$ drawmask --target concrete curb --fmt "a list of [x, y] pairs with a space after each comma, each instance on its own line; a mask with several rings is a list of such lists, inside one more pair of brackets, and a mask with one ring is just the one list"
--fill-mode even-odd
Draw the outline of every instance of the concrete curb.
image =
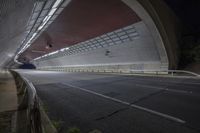
[[11, 133], [16, 133], [17, 123], [17, 111], [12, 115], [11, 124]]
[[74, 73], [90, 73], [103, 74], [118, 75], [128, 75], [132, 76], [130, 75], [137, 76], [145, 76], [154, 77], [158, 77], [173, 78], [180, 78], [185, 79], [189, 78], [196, 79], [200, 79], [200, 76], [189, 76], [173, 75], [172, 77], [172, 74], [161, 74], [145, 73], [135, 73], [123, 72], [119, 73], [121, 72], [102, 72], [90, 71], [92, 72], [88, 71], [89, 72], [81, 71], [70, 71], [70, 72], [62, 70], [41, 70], [37, 69], [40, 71], [52, 71], [59, 72]]
[[189, 78], [196, 79], [200, 79], [200, 77], [188, 76], [176, 76], [166, 75], [168, 74], [164, 75], [159, 75], [147, 74], [143, 73], [145, 74], [141, 74], [127, 73], [96, 73], [98, 74], [102, 74], [103, 75], [104, 74], [117, 75], [132, 76], [137, 76], [152, 77], [157, 77], [172, 78], [181, 78], [185, 79]]

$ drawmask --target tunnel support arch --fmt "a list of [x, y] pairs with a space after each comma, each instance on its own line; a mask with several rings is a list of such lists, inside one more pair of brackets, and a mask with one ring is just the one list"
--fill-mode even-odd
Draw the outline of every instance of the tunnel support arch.
[[[38, 69], [44, 69], [53, 70], [60, 69], [69, 71], [73, 70], [90, 71], [112, 71], [119, 72], [123, 71], [127, 72], [131, 72], [135, 70], [144, 71], [165, 71], [171, 69], [176, 69], [178, 62], [177, 50], [178, 42], [177, 44], [176, 23], [176, 18], [173, 13], [162, 0], [154, 0], [121, 0], [121, 4], [130, 11], [137, 16], [139, 21], [133, 22], [125, 27], [121, 27], [110, 32], [106, 32], [98, 36], [94, 36], [93, 38], [77, 43], [63, 51], [64, 50], [59, 50], [43, 56], [41, 58], [31, 61], [36, 65]], [[126, 36], [128, 37], [125, 41], [121, 39]], [[165, 10], [161, 14], [159, 10]], [[120, 43], [116, 41], [120, 39]], [[124, 13], [122, 9], [121, 13]], [[123, 21], [123, 18], [119, 19]], [[109, 53], [105, 52], [109, 51]]]
[[164, 68], [168, 66], [168, 69], [176, 69], [178, 64], [178, 36], [179, 36], [177, 31], [179, 30], [178, 27], [178, 21], [172, 11], [171, 11], [163, 0], [121, 0], [125, 3], [131, 8], [133, 9], [146, 25], [155, 41], [160, 57], [161, 62]]

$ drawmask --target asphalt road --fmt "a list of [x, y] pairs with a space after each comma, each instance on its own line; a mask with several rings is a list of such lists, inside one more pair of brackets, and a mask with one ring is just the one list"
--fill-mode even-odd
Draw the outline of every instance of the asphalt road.
[[59, 133], [65, 133], [70, 127], [76, 127], [80, 129], [82, 133], [87, 133], [94, 130], [98, 130], [104, 133], [196, 133], [200, 132], [200, 80], [195, 79], [181, 78], [148, 77], [142, 76], [110, 75], [112, 74], [84, 73], [67, 73], [59, 72], [37, 71], [30, 71], [20, 71], [20, 73], [32, 81], [37, 90], [37, 92], [47, 109], [48, 114], [51, 119], [60, 123], [59, 126], [60, 128]]

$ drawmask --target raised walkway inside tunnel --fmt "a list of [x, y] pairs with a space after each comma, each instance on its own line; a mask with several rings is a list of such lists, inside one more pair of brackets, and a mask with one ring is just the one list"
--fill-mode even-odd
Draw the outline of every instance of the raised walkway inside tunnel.
[[75, 128], [84, 133], [88, 133], [93, 131], [97, 131], [101, 133], [161, 133], [196, 133], [200, 131], [200, 118], [199, 114], [200, 110], [199, 106], [200, 100], [200, 89], [199, 91], [200, 84], [199, 79], [183, 78], [158, 77], [146, 76], [120, 75], [93, 73], [72, 73], [66, 72], [42, 71], [18, 70], [19, 73], [31, 81], [34, 85], [48, 115], [52, 121], [57, 127], [59, 133], [64, 133], [71, 128]]

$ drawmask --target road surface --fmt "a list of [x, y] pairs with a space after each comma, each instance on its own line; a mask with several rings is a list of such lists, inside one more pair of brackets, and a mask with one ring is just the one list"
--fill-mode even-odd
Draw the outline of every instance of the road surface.
[[48, 114], [52, 121], [57, 121], [59, 124], [59, 133], [65, 133], [70, 127], [76, 127], [80, 129], [82, 133], [87, 133], [94, 130], [100, 131], [103, 133], [196, 133], [200, 132], [200, 83], [198, 79], [178, 78], [171, 78], [143, 76], [116, 75], [110, 74], [86, 73], [72, 73], [41, 71], [20, 70], [20, 73], [31, 81], [32, 81], [37, 90], [37, 92], [47, 109]]

